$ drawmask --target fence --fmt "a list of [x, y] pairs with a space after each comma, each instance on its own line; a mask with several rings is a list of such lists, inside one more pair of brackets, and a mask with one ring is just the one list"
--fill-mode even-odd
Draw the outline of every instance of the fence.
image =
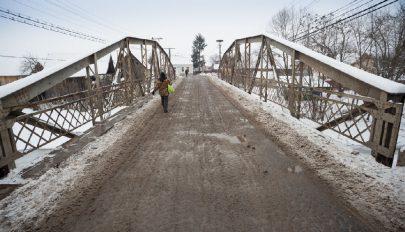
[[[120, 106], [129, 105], [151, 90], [154, 81], [163, 70], [170, 79], [175, 79], [175, 71], [167, 55], [161, 46], [154, 41], [128, 37], [118, 41], [85, 56], [66, 63], [60, 67], [52, 70], [48, 70], [29, 76], [24, 79], [0, 87], [0, 168], [8, 170], [14, 167], [14, 161], [24, 154], [57, 140], [68, 140], [77, 136], [76, 130], [89, 123], [94, 124], [109, 117], [112, 111]], [[101, 58], [109, 54], [114, 56], [116, 51], [116, 64], [114, 73], [108, 75], [99, 73], [98, 63]], [[86, 76], [72, 80], [71, 76], [81, 70]], [[138, 50], [138, 57], [132, 50]]]
[[219, 70], [220, 78], [248, 92], [257, 94], [265, 101], [270, 101], [288, 109], [293, 116], [299, 118], [307, 118], [319, 124], [318, 130], [323, 131], [329, 129], [371, 148], [373, 156], [380, 162], [386, 165], [392, 165], [394, 153], [395, 153], [401, 118], [405, 93], [405, 85], [400, 84], [366, 72], [317, 53], [301, 46], [273, 36], [260, 35], [236, 40], [223, 55]]

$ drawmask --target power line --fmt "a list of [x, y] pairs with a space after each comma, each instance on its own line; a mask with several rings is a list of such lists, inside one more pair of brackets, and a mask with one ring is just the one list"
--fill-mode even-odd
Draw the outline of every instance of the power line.
[[[21, 5], [34, 10], [42, 13], [46, 15], [48, 15], [54, 18], [58, 19], [62, 21], [65, 21], [72, 24], [82, 28], [84, 28], [87, 30], [89, 30], [90, 28], [77, 23], [70, 19], [66, 19], [66, 17], [64, 14], [59, 14], [59, 15], [52, 13], [48, 12], [50, 11], [45, 11], [26, 3], [22, 2], [21, 2], [18, 0], [12, 0], [15, 2]], [[93, 28], [90, 29], [98, 33], [100, 33], [101, 32], [97, 30], [93, 30], [95, 29]], [[61, 16], [65, 16], [65, 17], [61, 17]]]
[[[345, 5], [329, 13], [328, 15], [333, 15], [333, 14], [338, 12], [342, 10], [351, 6], [352, 5], [357, 4], [359, 0], [354, 0]], [[360, 0], [360, 2], [364, 1], [365, 0]]]
[[58, 3], [54, 2], [50, 0], [47, 0], [45, 1], [57, 7], [77, 16], [90, 22], [94, 23], [98, 25], [109, 29], [119, 33], [122, 34], [126, 34], [125, 32], [118, 30], [115, 28], [105, 24], [98, 21], [82, 15], [76, 12], [69, 7], [69, 8]]
[[[311, 32], [307, 33], [307, 34], [297, 38], [293, 41], [298, 41], [303, 39], [309, 36], [317, 33], [336, 24], [345, 22], [346, 23], [373, 12], [380, 9], [399, 1], [400, 0], [395, 0], [377, 8], [373, 9], [371, 9], [383, 3], [388, 1], [389, 0], [384, 0], [368, 8], [361, 11], [355, 13], [342, 19], [340, 19], [333, 23], [327, 25], [321, 28]], [[369, 11], [365, 13], [362, 13], [366, 11]], [[358, 17], [353, 17], [356, 16]]]
[[[348, 10], [328, 20], [325, 22], [330, 22], [337, 18], [338, 18], [347, 14], [358, 9], [371, 2], [375, 0], [370, 0], [358, 6]], [[381, 4], [379, 3], [375, 5]]]
[[375, 0], [370, 0], [367, 2], [361, 5], [354, 8], [348, 10], [336, 16], [334, 16], [332, 15], [344, 9], [361, 2], [365, 0], [360, 0], [358, 3], [358, 0], [355, 0], [353, 1], [338, 9], [334, 11], [324, 15], [318, 18], [313, 19], [312, 21], [308, 23], [309, 26], [313, 24], [315, 24], [315, 26], [305, 29], [301, 29], [296, 35], [297, 36], [307, 33], [307, 31], [316, 28], [316, 24], [319, 21], [329, 16], [332, 16], [334, 17], [332, 17], [322, 22], [325, 23], [325, 24], [330, 22], [341, 17], [341, 16], [345, 15], [350, 12], [359, 8]]
[[311, 8], [321, 0], [314, 0], [308, 4], [304, 7], [302, 8], [306, 10], [307, 10]]
[[[84, 14], [93, 16], [93, 18], [99, 20], [103, 21], [105, 20], [101, 18], [97, 15], [91, 12], [68, 0], [63, 0], [65, 1], [64, 5], [70, 6], [71, 9], [76, 8], [78, 10], [83, 12]], [[114, 26], [113, 28], [117, 28], [126, 33], [128, 30], [119, 26], [115, 25]]]
[[0, 17], [32, 26], [33, 26], [47, 30], [56, 32], [75, 37], [92, 41], [101, 43], [105, 43], [107, 42], [103, 39], [90, 35], [66, 28], [41, 20], [32, 18], [29, 16], [25, 16], [19, 13], [10, 11], [10, 10], [2, 8], [0, 8]]
[[[30, 57], [23, 56], [19, 56], [5, 55], [0, 54], [0, 57], [7, 58], [23, 59], [30, 58]], [[33, 57], [38, 60], [43, 60], [48, 61], [46, 60], [59, 61], [65, 61], [67, 60], [54, 58], [53, 59], [51, 58], [39, 58]]]

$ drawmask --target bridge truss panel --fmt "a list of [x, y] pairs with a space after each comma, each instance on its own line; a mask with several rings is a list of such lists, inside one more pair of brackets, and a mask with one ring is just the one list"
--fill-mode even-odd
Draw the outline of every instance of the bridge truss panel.
[[[365, 82], [348, 72], [340, 70], [319, 58], [319, 54], [315, 57], [296, 50], [288, 43], [283, 43], [263, 35], [238, 39], [227, 49], [222, 58], [219, 70], [219, 77], [223, 80], [250, 93], [256, 94], [264, 101], [270, 101], [288, 109], [293, 117], [308, 119], [319, 124], [317, 129], [321, 131], [329, 129], [370, 148], [378, 161], [386, 165], [391, 165], [395, 151], [404, 102], [405, 92], [393, 94], [385, 91], [372, 84]], [[256, 44], [256, 50], [250, 49]], [[374, 79], [376, 75], [370, 74]]]
[[[34, 74], [37, 80], [32, 82], [31, 78], [13, 84], [14, 92], [3, 93], [0, 99], [0, 168], [5, 166], [9, 169], [14, 167], [14, 160], [29, 152], [56, 141], [66, 141], [77, 136], [77, 129], [87, 124], [96, 124], [108, 118], [113, 110], [123, 106], [128, 106], [151, 90], [161, 71], [165, 72], [169, 79], [175, 80], [174, 69], [168, 56], [160, 45], [155, 41], [128, 37], [98, 50], [79, 59], [68, 62], [65, 66], [43, 73]], [[108, 55], [116, 56], [115, 72], [107, 74], [101, 70], [101, 60]], [[131, 50], [131, 46], [139, 47], [139, 57]], [[71, 76], [81, 70], [86, 75], [72, 78]]]

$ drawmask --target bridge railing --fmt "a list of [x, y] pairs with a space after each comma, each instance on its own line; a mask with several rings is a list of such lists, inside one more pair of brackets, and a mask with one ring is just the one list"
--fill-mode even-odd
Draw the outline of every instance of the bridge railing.
[[252, 37], [238, 39], [227, 49], [222, 58], [219, 70], [220, 78], [250, 93], [258, 94], [263, 101], [270, 101], [288, 109], [294, 117], [308, 119], [319, 124], [317, 128], [320, 132], [329, 129], [370, 148], [378, 161], [391, 166], [396, 148], [405, 94], [405, 85], [400, 84], [369, 73], [314, 52], [304, 47], [270, 35], [259, 35]]
[[[29, 152], [58, 140], [58, 144], [78, 136], [78, 128], [91, 126], [108, 118], [113, 110], [123, 106], [128, 106], [151, 90], [161, 71], [165, 72], [169, 79], [175, 79], [175, 71], [168, 56], [160, 45], [154, 41], [128, 37], [80, 58], [68, 62], [52, 70], [48, 70], [29, 76], [24, 79], [0, 87], [0, 168], [9, 169], [14, 167], [14, 160]], [[109, 55], [116, 55], [116, 63], [114, 73], [104, 74], [99, 72], [100, 58]], [[84, 75], [79, 77], [70, 77], [78, 71]]]

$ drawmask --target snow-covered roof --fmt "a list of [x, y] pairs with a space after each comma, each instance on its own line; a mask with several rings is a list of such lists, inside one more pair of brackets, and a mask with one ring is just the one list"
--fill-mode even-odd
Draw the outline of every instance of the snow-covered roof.
[[357, 68], [334, 59], [314, 51], [301, 45], [297, 44], [276, 36], [268, 33], [264, 35], [271, 39], [287, 46], [301, 53], [311, 57], [336, 69], [358, 80], [366, 83], [376, 88], [388, 93], [393, 94], [405, 94], [405, 85], [396, 82], [376, 75]]

